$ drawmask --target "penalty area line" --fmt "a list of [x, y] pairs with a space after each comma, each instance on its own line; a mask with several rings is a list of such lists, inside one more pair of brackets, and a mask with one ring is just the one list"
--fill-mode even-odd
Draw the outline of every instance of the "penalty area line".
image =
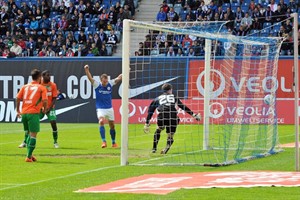
[[84, 171], [71, 174], [70, 174], [63, 176], [56, 177], [48, 179], [40, 180], [41, 181], [36, 181], [28, 183], [21, 184], [15, 185], [8, 187], [0, 188], [0, 191], [16, 188], [24, 186], [34, 185], [35, 184], [42, 183], [55, 180], [68, 178], [71, 177], [79, 175], [81, 175], [93, 172], [101, 171], [103, 170], [117, 168], [122, 166], [118, 165], [115, 165], [113, 166], [109, 166], [95, 169], [91, 170]]

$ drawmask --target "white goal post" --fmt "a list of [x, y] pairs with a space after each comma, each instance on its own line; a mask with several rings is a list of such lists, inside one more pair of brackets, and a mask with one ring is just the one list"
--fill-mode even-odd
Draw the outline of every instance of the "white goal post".
[[293, 13], [292, 15], [294, 18], [294, 25], [293, 29], [294, 41], [294, 70], [295, 76], [294, 74], [294, 79], [295, 91], [294, 89], [295, 97], [295, 106], [294, 104], [295, 110], [295, 169], [296, 171], [300, 171], [300, 163], [299, 144], [299, 67], [298, 65], [299, 59], [298, 44], [299, 46], [298, 37], [299, 39], [298, 33], [299, 35], [298, 28], [298, 23], [299, 25], [298, 17], [298, 13]]

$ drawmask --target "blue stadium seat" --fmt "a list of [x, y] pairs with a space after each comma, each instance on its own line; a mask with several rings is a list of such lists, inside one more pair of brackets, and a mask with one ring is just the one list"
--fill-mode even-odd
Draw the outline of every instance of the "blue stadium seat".
[[241, 9], [244, 13], [248, 12], [249, 8], [248, 6], [243, 5], [242, 4]]
[[21, 6], [21, 1], [17, 1], [15, 2], [17, 7], [20, 8]]
[[138, 8], [139, 4], [138, 1], [140, 0], [134, 0], [134, 4], [135, 8]]
[[117, 36], [118, 42], [119, 44], [122, 38], [121, 35], [121, 32], [119, 31], [115, 31], [115, 35]]
[[263, 7], [266, 7], [270, 4], [268, 2], [264, 2], [262, 3]]
[[263, 27], [266, 28], [266, 27], [270, 27], [272, 24], [269, 22], [265, 22], [267, 23], [264, 23]]
[[249, 7], [250, 0], [249, 2], [246, 1], [242, 3], [241, 6], [244, 6]]
[[174, 6], [174, 10], [178, 15], [183, 9], [182, 7], [181, 4], [175, 4]]
[[262, 37], [268, 37], [269, 35], [269, 30], [265, 29], [263, 29], [260, 34]]
[[88, 31], [92, 32], [93, 33], [97, 32], [96, 31], [96, 29], [95, 24], [90, 24], [89, 28], [88, 26]]
[[235, 2], [237, 3], [232, 3], [231, 6], [232, 11], [236, 11], [237, 7], [241, 6], [238, 4], [240, 3]]
[[86, 25], [88, 28], [91, 24], [91, 22], [90, 18], [86, 18], [85, 21], [86, 21]]
[[99, 18], [95, 17], [97, 18], [92, 18], [91, 20], [91, 24], [96, 24], [99, 20]]
[[59, 14], [55, 11], [51, 11], [50, 14], [50, 16], [48, 17], [53, 18], [55, 17]]
[[167, 4], [170, 8], [173, 7], [173, 4]]
[[111, 3], [111, 5], [116, 5], [117, 2], [120, 2], [120, 0], [112, 0]]
[[222, 10], [225, 11], [227, 10], [227, 8], [231, 7], [230, 3], [224, 3], [222, 6]]
[[150, 55], [158, 55], [159, 53], [159, 51], [155, 49], [153, 49], [152, 51], [151, 49]]
[[251, 30], [250, 34], [253, 36], [258, 37], [259, 35], [259, 31], [257, 30]]
[[274, 29], [279, 30], [281, 25], [280, 21], [279, 23], [275, 23], [274, 25]]
[[76, 40], [77, 42], [78, 40], [78, 36], [79, 38], [80, 31], [75, 31], [74, 33], [74, 37]]
[[111, 44], [106, 44], [107, 55], [110, 56], [112, 56], [113, 52], [113, 45]]
[[275, 29], [274, 28], [271, 32], [272, 36], [278, 36], [278, 34], [279, 30]]
[[179, 14], [183, 22], [184, 21], [186, 20], [187, 12], [186, 10], [182, 10]]

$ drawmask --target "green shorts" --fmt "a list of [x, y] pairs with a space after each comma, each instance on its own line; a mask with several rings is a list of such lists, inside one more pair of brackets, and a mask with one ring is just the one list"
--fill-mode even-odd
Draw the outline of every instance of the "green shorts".
[[[57, 117], [56, 116], [56, 112], [54, 108], [53, 108], [46, 114], [49, 121], [56, 121]], [[40, 119], [41, 119], [46, 115], [44, 113], [40, 112]]]
[[24, 129], [24, 131], [28, 131], [31, 132], [36, 133], [40, 131], [40, 121], [39, 114], [22, 114], [22, 121]]

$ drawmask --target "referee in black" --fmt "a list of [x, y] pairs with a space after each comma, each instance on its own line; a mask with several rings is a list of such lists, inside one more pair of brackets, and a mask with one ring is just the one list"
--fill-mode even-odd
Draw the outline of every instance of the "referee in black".
[[157, 108], [158, 113], [157, 120], [157, 128], [154, 134], [152, 154], [157, 151], [157, 145], [159, 141], [161, 131], [166, 127], [167, 139], [167, 143], [165, 149], [161, 150], [161, 154], [166, 154], [169, 150], [174, 141], [173, 137], [176, 131], [177, 126], [179, 123], [179, 119], [177, 113], [177, 106], [192, 116], [199, 122], [201, 118], [200, 114], [196, 114], [192, 112], [189, 108], [182, 103], [181, 100], [172, 93], [172, 85], [168, 83], [164, 83], [162, 87], [163, 93], [152, 101], [148, 109], [148, 113], [145, 125], [144, 126], [144, 132], [149, 133], [150, 120]]

